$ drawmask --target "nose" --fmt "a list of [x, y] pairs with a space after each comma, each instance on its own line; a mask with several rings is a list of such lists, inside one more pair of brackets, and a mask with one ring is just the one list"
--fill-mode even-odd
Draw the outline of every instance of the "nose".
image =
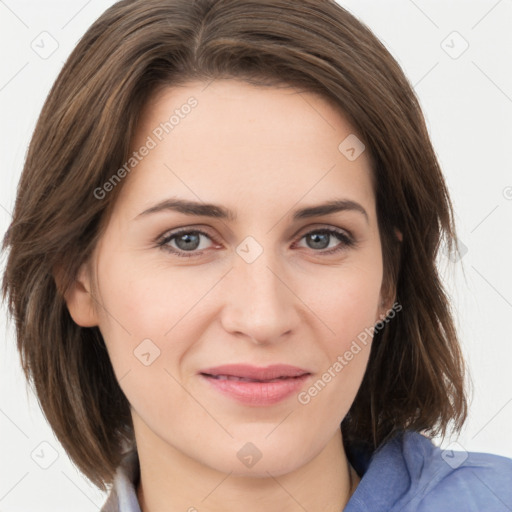
[[229, 333], [247, 337], [254, 343], [261, 344], [269, 344], [278, 342], [295, 330], [299, 321], [299, 313], [300, 301], [293, 292], [293, 286], [283, 269], [272, 256], [270, 251], [264, 251], [256, 261], [248, 263], [236, 255], [232, 269], [226, 277], [224, 281], [225, 300], [221, 315], [221, 321], [224, 328]]

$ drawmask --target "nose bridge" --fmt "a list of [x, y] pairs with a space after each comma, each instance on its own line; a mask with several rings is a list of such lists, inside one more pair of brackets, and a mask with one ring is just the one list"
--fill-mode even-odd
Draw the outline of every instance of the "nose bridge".
[[[230, 274], [223, 320], [225, 329], [229, 331], [242, 333], [259, 342], [270, 342], [294, 328], [297, 317], [297, 313], [295, 309], [295, 297], [285, 284], [286, 278], [275, 254], [271, 249], [261, 250], [259, 255], [253, 260], [244, 257], [244, 253], [235, 255], [233, 268]], [[240, 243], [239, 250], [247, 247]], [[249, 251], [255, 248], [249, 246]]]

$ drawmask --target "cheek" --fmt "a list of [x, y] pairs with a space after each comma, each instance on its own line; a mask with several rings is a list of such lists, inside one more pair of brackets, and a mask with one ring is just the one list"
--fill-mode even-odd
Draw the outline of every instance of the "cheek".
[[334, 427], [340, 423], [352, 405], [363, 378], [369, 358], [380, 295], [381, 275], [376, 264], [377, 271], [360, 272], [341, 272], [339, 279], [331, 281], [329, 288], [325, 291], [319, 290], [314, 297], [310, 295], [311, 301], [326, 328], [322, 337], [317, 338], [317, 350], [321, 350], [324, 355], [324, 363], [314, 380], [298, 397], [299, 403], [318, 418], [328, 418]]
[[[131, 255], [120, 255], [116, 258], [103, 258], [98, 269], [100, 300], [100, 328], [116, 375], [125, 393], [136, 401], [139, 397], [154, 396], [156, 380], [172, 384], [169, 373], [181, 378], [178, 372], [182, 360], [201, 334], [204, 298], [220, 278], [212, 272], [207, 273], [184, 268], [172, 269], [157, 262], [142, 262]], [[138, 381], [136, 389], [128, 392], [129, 381]]]
[[328, 409], [335, 404], [338, 411], [347, 411], [357, 392], [367, 366], [375, 324], [378, 316], [382, 278], [382, 261], [378, 258], [371, 256], [366, 262], [362, 258], [356, 263], [348, 264], [333, 272], [329, 280], [319, 280], [324, 286], [310, 289], [308, 302], [326, 327], [325, 335], [321, 337], [322, 349], [326, 357], [326, 364], [320, 376], [320, 381], [311, 392], [311, 397], [321, 390], [323, 396], [316, 405]]
[[330, 345], [340, 350], [360, 333], [374, 325], [378, 316], [382, 278], [382, 262], [376, 258], [367, 264], [362, 261], [355, 263], [351, 262], [336, 268], [332, 268], [323, 276], [318, 277], [314, 282], [309, 282], [307, 287], [301, 289], [308, 305], [323, 322], [326, 327], [326, 340], [330, 340]]
[[160, 338], [180, 322], [216, 281], [215, 276], [183, 268], [169, 269], [160, 262], [140, 261], [135, 257], [128, 255], [117, 259], [115, 264], [106, 262], [98, 271], [103, 276], [101, 288], [101, 300], [104, 307], [102, 322], [106, 328], [118, 329], [120, 323], [128, 331], [138, 337], [154, 336]]

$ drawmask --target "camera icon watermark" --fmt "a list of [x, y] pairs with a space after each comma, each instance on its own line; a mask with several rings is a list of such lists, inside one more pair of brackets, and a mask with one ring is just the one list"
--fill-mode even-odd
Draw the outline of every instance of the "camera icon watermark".
[[59, 44], [55, 38], [47, 31], [42, 31], [31, 43], [31, 48], [40, 58], [45, 60], [49, 58], [59, 48]]
[[243, 259], [248, 263], [254, 262], [263, 252], [263, 247], [252, 236], [248, 236], [236, 247], [236, 253]]
[[135, 348], [134, 353], [135, 357], [145, 366], [149, 366], [160, 356], [161, 352], [158, 346], [150, 339], [145, 339]]
[[45, 470], [51, 467], [59, 457], [57, 450], [48, 442], [44, 441], [37, 446], [31, 453], [31, 457], [34, 462], [41, 468]]
[[456, 241], [456, 245], [457, 251], [456, 253], [452, 255], [452, 261], [456, 262], [460, 260], [467, 254], [469, 250], [467, 246], [459, 239], [457, 237]]
[[365, 146], [363, 142], [354, 134], [350, 134], [339, 144], [338, 149], [349, 161], [354, 161], [365, 151]]
[[512, 186], [508, 186], [504, 188], [502, 192], [505, 199], [508, 200], [512, 200]]
[[441, 47], [445, 52], [449, 56], [453, 59], [457, 59], [469, 48], [469, 44], [467, 40], [457, 31], [453, 31], [440, 43]]
[[450, 466], [454, 469], [458, 468], [463, 464], [468, 457], [468, 453], [463, 446], [462, 446], [457, 442], [452, 442], [441, 452], [441, 456], [444, 461]]
[[455, 238], [455, 243], [451, 251], [447, 244], [442, 245], [444, 256], [453, 263], [456, 263], [463, 259], [465, 255], [469, 252], [469, 248], [458, 238]]
[[262, 458], [262, 454], [260, 450], [251, 442], [247, 442], [237, 453], [237, 457], [243, 464], [249, 468], [251, 468]]

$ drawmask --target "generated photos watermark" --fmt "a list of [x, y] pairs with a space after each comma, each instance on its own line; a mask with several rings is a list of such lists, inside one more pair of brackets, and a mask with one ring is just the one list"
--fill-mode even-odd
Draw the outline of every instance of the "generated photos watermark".
[[343, 354], [338, 356], [331, 366], [306, 390], [299, 393], [297, 397], [298, 401], [303, 405], [309, 404], [313, 398], [317, 396], [354, 358], [362, 350], [362, 346], [366, 346], [368, 342], [372, 340], [375, 333], [381, 331], [402, 309], [402, 305], [397, 302], [395, 302], [384, 318], [371, 327], [365, 329], [357, 335], [357, 339], [353, 340], [349, 348]]
[[95, 188], [93, 194], [96, 199], [101, 200], [119, 184], [145, 157], [149, 155], [152, 150], [156, 148], [163, 139], [190, 114], [193, 108], [197, 107], [198, 103], [196, 97], [190, 97], [185, 103], [175, 110], [168, 120], [162, 122], [152, 130], [151, 135], [148, 135], [145, 142], [138, 150], [133, 152], [131, 157], [100, 187]]

